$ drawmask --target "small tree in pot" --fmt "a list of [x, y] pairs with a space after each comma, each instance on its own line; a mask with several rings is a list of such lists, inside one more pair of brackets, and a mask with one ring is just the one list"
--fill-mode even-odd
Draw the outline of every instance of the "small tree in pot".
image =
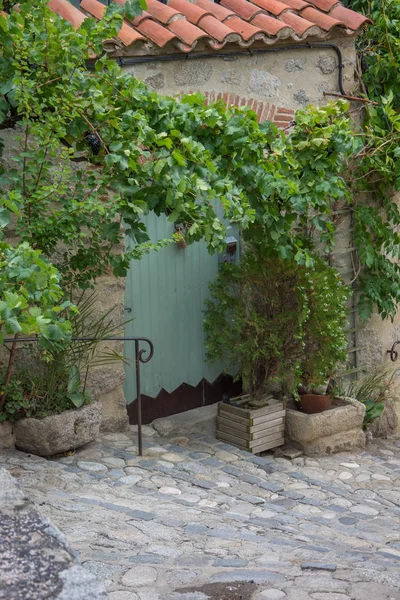
[[329, 382], [339, 364], [346, 361], [348, 341], [345, 331], [348, 320], [348, 314], [346, 303], [349, 297], [349, 290], [343, 283], [339, 273], [328, 265], [323, 259], [317, 257], [314, 261], [313, 269], [304, 273], [309, 313], [303, 327], [303, 343], [304, 349], [300, 362], [301, 381], [298, 390], [299, 394], [298, 399], [301, 410], [308, 413], [321, 412], [331, 407], [331, 396], [328, 392]]
[[216, 281], [210, 286], [211, 298], [206, 302], [205, 327], [208, 360], [224, 360], [227, 367], [237, 368], [242, 379], [244, 389], [252, 398], [260, 399], [271, 383], [280, 382], [283, 395], [293, 395], [302, 405], [300, 392], [315, 392], [324, 384], [324, 393], [331, 375], [339, 363], [346, 359], [347, 340], [345, 330], [347, 320], [346, 307], [348, 291], [336, 270], [318, 256], [313, 256], [313, 265], [308, 267], [280, 258], [265, 245], [248, 244], [239, 265], [223, 264]]
[[210, 285], [211, 298], [206, 301], [205, 326], [208, 361], [223, 360], [228, 368], [240, 370], [238, 374], [242, 379], [244, 391], [258, 401], [273, 381], [283, 381], [291, 388], [300, 378], [299, 364], [303, 353], [302, 332], [303, 324], [308, 316], [308, 310], [305, 291], [298, 287], [299, 273], [303, 268], [291, 262], [282, 260], [271, 254], [268, 248], [249, 245], [239, 264], [222, 264], [217, 280]]

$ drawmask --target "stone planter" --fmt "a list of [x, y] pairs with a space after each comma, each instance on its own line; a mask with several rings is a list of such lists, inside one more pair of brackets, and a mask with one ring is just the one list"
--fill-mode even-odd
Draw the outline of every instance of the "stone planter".
[[14, 430], [16, 438], [15, 445], [20, 450], [40, 456], [50, 456], [68, 451], [82, 446], [92, 441], [98, 436], [101, 420], [101, 402], [94, 402], [81, 408], [67, 411], [41, 419], [31, 418], [21, 419], [14, 424]]
[[271, 399], [265, 407], [256, 409], [250, 408], [243, 408], [239, 406], [233, 406], [221, 402], [218, 406], [217, 427], [217, 439], [226, 442], [255, 454], [274, 448], [284, 444], [285, 416], [285, 407], [282, 401]]
[[365, 435], [361, 428], [365, 413], [365, 406], [353, 398], [334, 398], [331, 408], [321, 413], [313, 414], [306, 414], [298, 410], [293, 403], [288, 403], [286, 411], [286, 418], [285, 437], [287, 443], [302, 450], [306, 456], [327, 455], [345, 451], [353, 451], [365, 447]]
[[10, 448], [14, 447], [15, 441], [15, 436], [12, 423], [8, 421], [3, 421], [5, 422], [0, 422], [0, 449]]

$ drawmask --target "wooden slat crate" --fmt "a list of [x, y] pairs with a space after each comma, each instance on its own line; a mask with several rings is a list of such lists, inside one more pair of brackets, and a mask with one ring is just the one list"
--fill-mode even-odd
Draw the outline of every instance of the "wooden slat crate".
[[255, 454], [277, 447], [284, 444], [285, 415], [286, 413], [284, 402], [272, 398], [264, 408], [244, 408], [227, 404], [221, 402], [218, 406], [217, 427], [217, 439], [226, 442]]

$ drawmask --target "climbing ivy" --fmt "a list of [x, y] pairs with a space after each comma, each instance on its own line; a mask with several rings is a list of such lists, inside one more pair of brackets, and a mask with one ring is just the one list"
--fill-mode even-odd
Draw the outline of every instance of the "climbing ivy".
[[363, 146], [351, 171], [350, 185], [355, 199], [353, 205], [355, 229], [355, 244], [358, 250], [361, 271], [359, 280], [360, 294], [359, 308], [362, 319], [368, 319], [375, 306], [382, 318], [394, 318], [400, 298], [400, 268], [398, 262], [400, 255], [400, 212], [394, 196], [400, 189], [400, 3], [396, 0], [347, 0], [351, 8], [367, 15], [372, 21], [358, 41], [358, 70], [363, 97], [370, 101], [363, 104], [363, 128], [358, 136]]

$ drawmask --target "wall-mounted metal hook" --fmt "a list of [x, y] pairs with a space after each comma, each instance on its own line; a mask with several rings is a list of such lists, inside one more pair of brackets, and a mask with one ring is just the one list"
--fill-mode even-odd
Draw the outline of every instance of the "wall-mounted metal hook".
[[396, 341], [392, 346], [392, 348], [386, 352], [390, 355], [390, 358], [393, 363], [394, 362], [397, 360], [398, 356], [398, 352], [396, 349], [397, 346], [400, 345], [400, 341]]

